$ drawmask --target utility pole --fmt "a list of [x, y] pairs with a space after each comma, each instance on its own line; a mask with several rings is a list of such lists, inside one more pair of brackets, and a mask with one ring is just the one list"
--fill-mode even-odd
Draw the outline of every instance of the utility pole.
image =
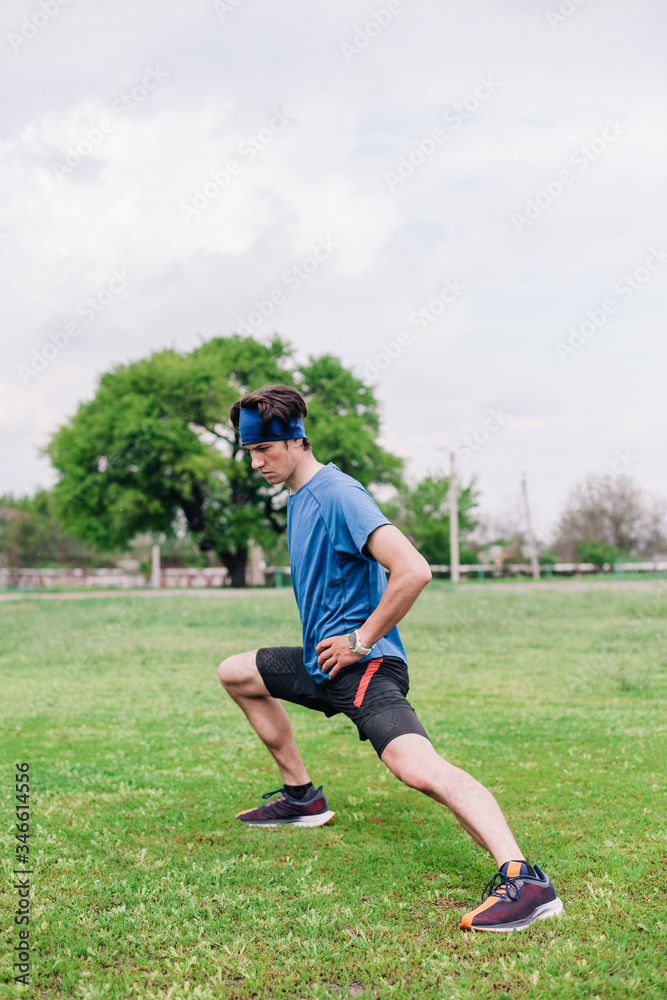
[[455, 454], [452, 450], [450, 457], [449, 511], [450, 515], [450, 578], [453, 583], [458, 583], [460, 579], [459, 564], [458, 508], [458, 491], [456, 478], [455, 459]]
[[526, 474], [522, 472], [522, 478], [521, 482], [526, 522], [526, 531], [532, 571], [532, 575], [535, 580], [540, 580], [540, 571], [537, 552], [537, 548], [533, 531], [528, 500]]
[[158, 544], [154, 544], [151, 549], [151, 587], [156, 588], [160, 588], [161, 584], [161, 570], [160, 547]]

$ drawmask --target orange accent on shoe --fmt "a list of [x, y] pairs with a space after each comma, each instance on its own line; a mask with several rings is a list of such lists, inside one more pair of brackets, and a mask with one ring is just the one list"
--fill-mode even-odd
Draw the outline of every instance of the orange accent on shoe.
[[490, 896], [477, 907], [473, 910], [463, 916], [460, 927], [464, 929], [473, 929], [473, 918], [498, 902], [498, 897], [492, 897]]
[[357, 690], [354, 701], [354, 706], [358, 708], [361, 706], [364, 697], [369, 684], [372, 677], [378, 669], [382, 662], [382, 657], [371, 661], [362, 677]]
[[523, 862], [512, 861], [507, 864], [506, 878], [515, 878], [520, 877], [521, 873], [521, 867]]
[[[239, 818], [239, 817], [248, 813], [256, 811], [256, 809], [262, 807], [254, 807], [249, 809], [241, 811], [242, 812], [237, 813], [235, 818]], [[281, 797], [275, 801], [284, 801], [284, 796], [279, 796]]]

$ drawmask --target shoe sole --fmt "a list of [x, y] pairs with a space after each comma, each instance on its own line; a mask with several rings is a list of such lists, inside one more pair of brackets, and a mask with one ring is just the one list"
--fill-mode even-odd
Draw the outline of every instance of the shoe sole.
[[497, 932], [506, 932], [523, 929], [527, 927], [535, 921], [541, 919], [545, 919], [560, 914], [563, 909], [562, 901], [558, 898], [547, 903], [539, 907], [528, 917], [521, 921], [517, 921], [509, 924], [497, 925], [478, 925], [472, 924], [470, 929], [478, 931]]
[[274, 827], [285, 825], [307, 827], [317, 827], [323, 825], [329, 821], [335, 816], [335, 812], [329, 810], [320, 814], [309, 816], [302, 816], [277, 820], [261, 821], [245, 821], [245, 825], [265, 828]]

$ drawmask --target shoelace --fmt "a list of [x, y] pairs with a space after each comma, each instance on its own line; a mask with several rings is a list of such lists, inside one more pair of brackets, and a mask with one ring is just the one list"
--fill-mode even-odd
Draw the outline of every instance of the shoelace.
[[281, 786], [279, 789], [265, 793], [262, 796], [263, 799], [269, 799], [273, 796], [280, 795], [281, 798], [284, 797], [284, 790]]
[[[514, 901], [520, 897], [520, 889], [515, 883], [515, 878], [509, 878], [500, 871], [498, 871], [489, 882], [485, 888], [482, 897], [482, 902], [491, 895], [495, 895], [500, 899], [506, 898]], [[496, 880], [500, 881], [496, 887]]]

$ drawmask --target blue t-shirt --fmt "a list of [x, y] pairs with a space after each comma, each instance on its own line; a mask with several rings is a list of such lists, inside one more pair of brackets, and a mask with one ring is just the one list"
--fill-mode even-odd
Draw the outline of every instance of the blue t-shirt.
[[[292, 581], [302, 624], [305, 667], [317, 682], [327, 681], [327, 674], [318, 668], [316, 646], [323, 639], [339, 635], [347, 635], [362, 625], [378, 605], [387, 585], [385, 569], [371, 556], [363, 553], [369, 535], [379, 526], [392, 523], [382, 514], [370, 494], [356, 481], [330, 462], [288, 499], [287, 520]], [[407, 659], [397, 628], [395, 627], [376, 643], [371, 653], [358, 662], [389, 655]]]

